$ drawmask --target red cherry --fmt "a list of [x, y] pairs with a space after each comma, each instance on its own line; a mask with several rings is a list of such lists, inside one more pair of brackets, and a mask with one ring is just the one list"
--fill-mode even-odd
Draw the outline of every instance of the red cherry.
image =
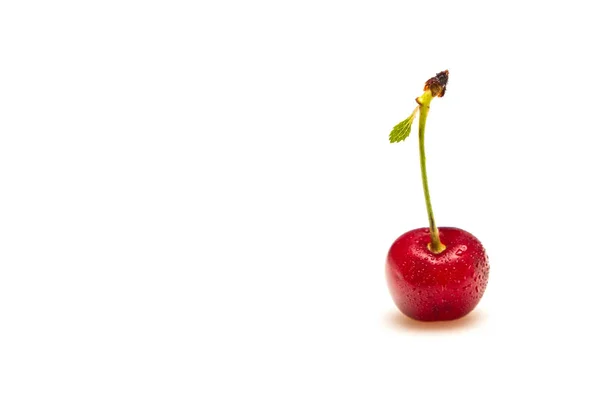
[[388, 254], [386, 266], [386, 273], [389, 290], [398, 308], [409, 317], [423, 321], [436, 321], [457, 319], [464, 316], [474, 309], [482, 297], [488, 282], [489, 262], [482, 244], [472, 234], [457, 228], [436, 228], [431, 202], [427, 177], [424, 139], [426, 122], [430, 107], [431, 100], [435, 97], [443, 97], [448, 80], [448, 69], [427, 81], [423, 95], [416, 99], [418, 106], [408, 118], [395, 126], [390, 135], [390, 142], [394, 143], [406, 139], [410, 132], [412, 121], [419, 110], [419, 148], [422, 184], [429, 222], [429, 229], [425, 228], [409, 231], [398, 238], [391, 247]]
[[416, 229], [405, 233], [392, 244], [387, 257], [386, 274], [389, 290], [397, 307], [407, 316], [417, 320], [430, 321], [453, 320], [464, 316], [474, 309], [482, 297], [487, 285], [489, 272], [489, 264], [487, 255], [481, 243], [475, 236], [459, 228], [441, 227], [439, 231], [440, 241], [447, 247], [441, 252], [436, 254], [429, 250], [428, 245], [431, 241], [429, 228]]

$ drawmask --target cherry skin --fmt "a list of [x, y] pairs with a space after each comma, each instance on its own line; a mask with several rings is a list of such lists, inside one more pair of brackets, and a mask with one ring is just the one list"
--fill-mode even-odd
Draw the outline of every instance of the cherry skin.
[[431, 240], [428, 228], [417, 229], [405, 233], [392, 244], [387, 257], [386, 268], [386, 277], [390, 292], [397, 307], [408, 317], [423, 321], [432, 321], [453, 320], [464, 316], [474, 309], [482, 297], [488, 282], [489, 270], [488, 258], [482, 245], [476, 237], [465, 231], [457, 228], [443, 227], [439, 229], [440, 240], [447, 248], [436, 255], [427, 247]]

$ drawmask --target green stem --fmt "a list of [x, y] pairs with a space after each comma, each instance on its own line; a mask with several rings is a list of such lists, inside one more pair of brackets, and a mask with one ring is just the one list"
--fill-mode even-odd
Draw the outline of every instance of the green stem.
[[420, 108], [419, 125], [419, 143], [420, 157], [421, 175], [429, 222], [431, 242], [428, 246], [431, 251], [436, 254], [441, 253], [447, 247], [440, 242], [439, 232], [435, 222], [430, 197], [426, 168], [426, 161], [424, 140], [426, 121], [428, 116], [430, 103], [433, 97], [431, 91], [427, 90], [422, 96], [417, 99]]

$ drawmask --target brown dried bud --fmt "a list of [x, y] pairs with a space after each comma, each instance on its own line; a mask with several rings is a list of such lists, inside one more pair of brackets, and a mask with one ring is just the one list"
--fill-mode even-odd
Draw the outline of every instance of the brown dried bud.
[[448, 80], [449, 74], [448, 70], [445, 70], [436, 74], [436, 76], [429, 79], [425, 84], [424, 90], [430, 90], [434, 98], [435, 97], [443, 97], [445, 93]]

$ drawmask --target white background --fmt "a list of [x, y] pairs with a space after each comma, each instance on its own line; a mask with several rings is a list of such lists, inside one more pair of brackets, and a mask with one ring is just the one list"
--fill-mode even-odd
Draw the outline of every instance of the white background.
[[[593, 2], [475, 2], [391, 1], [387, 2], [281, 1], [4, 1], [0, 4], [0, 399], [367, 399], [598, 398], [597, 370], [599, 328], [598, 196], [598, 24]], [[460, 321], [442, 324], [419, 324], [401, 316], [389, 298], [383, 273], [386, 252], [398, 235], [427, 223], [420, 184], [416, 130], [405, 143], [389, 145], [388, 131], [411, 112], [425, 80], [444, 69], [451, 70], [447, 95], [433, 102], [428, 123], [427, 150], [433, 204], [439, 226], [457, 226], [475, 234], [488, 249], [492, 267], [488, 289], [476, 311]]]

